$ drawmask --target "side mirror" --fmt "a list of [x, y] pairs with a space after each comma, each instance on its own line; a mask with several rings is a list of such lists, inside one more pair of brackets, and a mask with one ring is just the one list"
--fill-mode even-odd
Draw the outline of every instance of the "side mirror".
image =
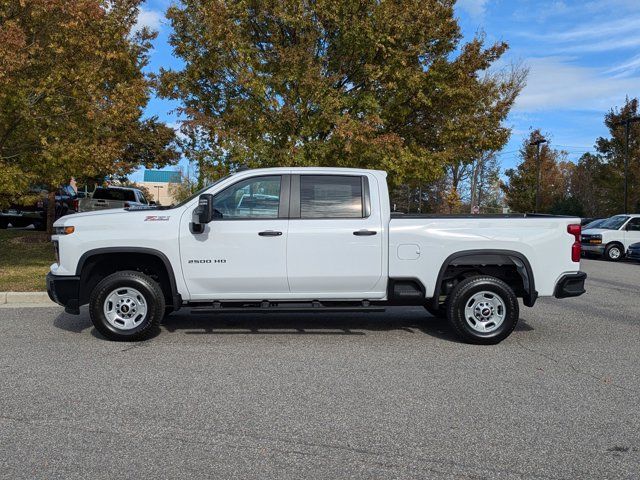
[[199, 196], [199, 201], [197, 209], [198, 223], [203, 224], [208, 224], [213, 220], [214, 216], [213, 199], [213, 195], [209, 194], [203, 194]]
[[190, 226], [192, 233], [202, 233], [204, 230], [204, 225], [209, 223], [214, 219], [213, 195], [209, 194], [202, 194], [199, 198], [198, 206], [194, 209]]

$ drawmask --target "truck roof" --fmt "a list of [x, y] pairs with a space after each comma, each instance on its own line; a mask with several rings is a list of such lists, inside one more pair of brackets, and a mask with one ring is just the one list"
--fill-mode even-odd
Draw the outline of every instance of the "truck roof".
[[373, 173], [381, 174], [385, 176], [388, 174], [385, 171], [379, 170], [341, 167], [274, 167], [270, 168], [265, 168], [241, 170], [235, 173], [237, 174], [250, 172], [267, 173], [278, 173], [282, 174], [287, 173], [317, 173], [321, 174], [342, 173], [352, 173], [356, 174]]

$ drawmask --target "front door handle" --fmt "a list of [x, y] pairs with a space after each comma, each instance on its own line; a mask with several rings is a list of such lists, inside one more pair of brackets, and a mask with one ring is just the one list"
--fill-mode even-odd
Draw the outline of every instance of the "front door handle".
[[278, 231], [273, 231], [269, 230], [267, 231], [259, 232], [258, 235], [261, 236], [273, 237], [282, 235], [282, 232]]
[[357, 236], [370, 236], [375, 235], [378, 233], [376, 231], [366, 230], [360, 230], [358, 231], [354, 231], [353, 234]]

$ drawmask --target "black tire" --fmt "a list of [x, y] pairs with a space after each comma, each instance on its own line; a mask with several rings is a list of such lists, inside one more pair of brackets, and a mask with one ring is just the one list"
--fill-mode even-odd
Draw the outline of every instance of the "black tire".
[[[100, 281], [91, 293], [89, 305], [90, 316], [94, 326], [102, 335], [111, 340], [124, 341], [137, 341], [147, 339], [154, 335], [158, 332], [160, 323], [165, 313], [165, 299], [160, 285], [148, 276], [136, 271], [121, 271], [110, 275]], [[142, 295], [144, 304], [146, 308], [146, 315], [133, 327], [128, 329], [118, 328], [111, 323], [105, 314], [105, 303], [110, 295], [119, 289], [127, 290], [127, 288], [133, 289]]]
[[605, 250], [604, 257], [606, 260], [615, 262], [621, 260], [624, 256], [624, 248], [619, 244], [614, 243], [607, 246]]
[[[511, 334], [515, 327], [519, 318], [519, 306], [517, 298], [512, 289], [502, 280], [489, 276], [474, 276], [466, 279], [457, 284], [449, 295], [447, 303], [447, 316], [449, 321], [459, 337], [467, 343], [487, 345], [499, 343]], [[477, 331], [482, 322], [475, 322], [476, 318], [472, 316], [467, 320], [465, 310], [468, 305], [474, 306], [471, 302], [474, 296], [482, 292], [488, 292], [487, 301], [489, 303], [500, 300], [502, 305], [494, 310], [499, 313], [502, 309], [502, 320], [495, 329], [495, 325], [498, 320], [491, 327], [491, 321], [487, 322], [488, 327], [486, 332]], [[476, 301], [476, 307], [481, 308], [482, 303]], [[478, 325], [475, 329], [470, 324], [474, 322]], [[492, 314], [488, 318], [499, 318]]]

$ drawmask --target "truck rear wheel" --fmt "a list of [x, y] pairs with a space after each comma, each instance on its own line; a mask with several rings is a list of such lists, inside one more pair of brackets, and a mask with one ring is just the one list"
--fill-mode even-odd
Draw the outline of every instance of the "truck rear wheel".
[[517, 298], [512, 289], [503, 281], [497, 278], [489, 276], [474, 276], [466, 279], [457, 284], [449, 295], [447, 306], [447, 317], [460, 338], [468, 343], [481, 344], [497, 344], [510, 335], [517, 323], [519, 316], [519, 307]]
[[90, 316], [94, 326], [102, 335], [111, 340], [128, 341], [135, 341], [147, 339], [157, 332], [165, 311], [165, 299], [161, 288], [158, 283], [146, 275], [136, 271], [122, 271], [110, 275], [100, 281], [91, 294], [89, 305]]

